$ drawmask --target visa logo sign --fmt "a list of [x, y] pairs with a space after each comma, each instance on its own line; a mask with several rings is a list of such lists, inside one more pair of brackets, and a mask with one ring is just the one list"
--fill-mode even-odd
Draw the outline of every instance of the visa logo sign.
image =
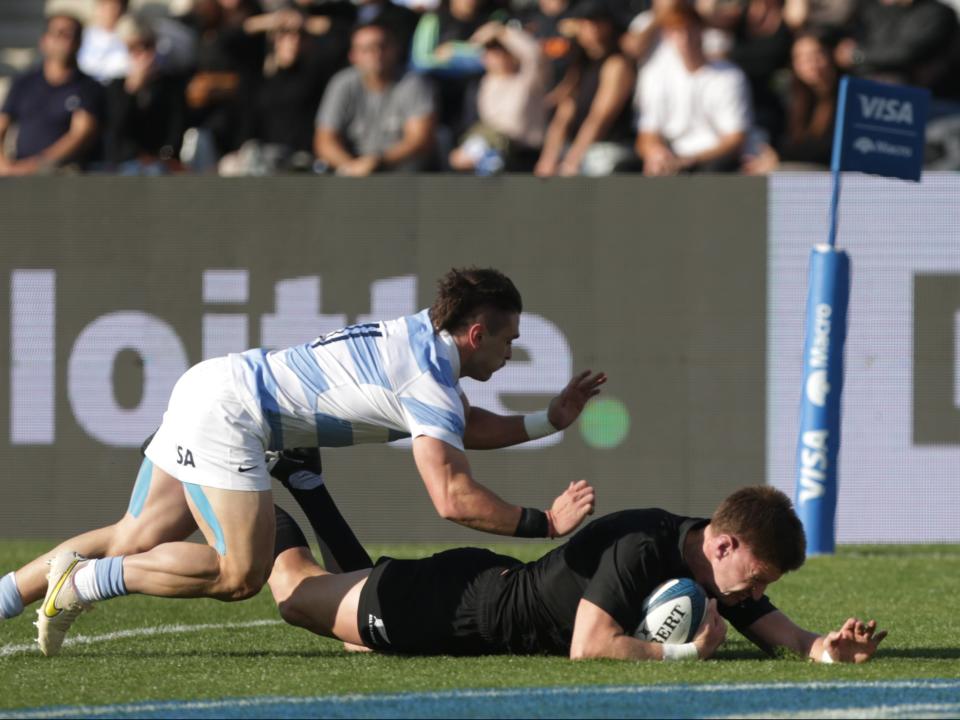
[[911, 102], [890, 98], [858, 94], [862, 115], [866, 119], [912, 125], [914, 120], [913, 106]]

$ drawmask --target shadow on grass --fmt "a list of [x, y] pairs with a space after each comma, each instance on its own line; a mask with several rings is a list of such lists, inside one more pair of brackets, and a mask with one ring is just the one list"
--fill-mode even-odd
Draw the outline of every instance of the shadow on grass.
[[927, 659], [946, 659], [955, 660], [960, 659], [960, 647], [904, 648], [886, 648], [881, 644], [877, 657], [882, 658]]

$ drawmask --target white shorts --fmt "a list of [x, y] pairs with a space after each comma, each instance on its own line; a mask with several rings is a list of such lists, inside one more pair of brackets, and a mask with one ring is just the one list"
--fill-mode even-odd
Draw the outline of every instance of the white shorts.
[[176, 383], [161, 425], [145, 452], [146, 456], [157, 466], [182, 482], [230, 490], [249, 491], [266, 491], [272, 487], [265, 458], [266, 448], [265, 432], [260, 423], [245, 409], [236, 392], [230, 362], [225, 356], [201, 362], [188, 370]]

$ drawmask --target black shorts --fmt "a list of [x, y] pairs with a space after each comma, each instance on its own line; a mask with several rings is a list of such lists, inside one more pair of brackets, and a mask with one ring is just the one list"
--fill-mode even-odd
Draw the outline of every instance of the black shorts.
[[375, 650], [405, 654], [424, 654], [478, 655], [502, 651], [490, 641], [480, 620], [483, 606], [491, 596], [487, 590], [505, 570], [523, 564], [515, 559], [478, 548], [463, 548], [442, 552], [425, 559], [409, 560], [381, 558], [371, 572], [361, 593], [358, 606], [358, 625], [365, 644]]

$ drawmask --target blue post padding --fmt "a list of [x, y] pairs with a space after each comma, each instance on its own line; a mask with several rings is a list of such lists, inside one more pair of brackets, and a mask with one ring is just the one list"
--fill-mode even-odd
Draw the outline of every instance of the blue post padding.
[[797, 510], [806, 532], [808, 553], [815, 554], [833, 554], [835, 547], [835, 514], [837, 498], [837, 462], [840, 440], [840, 411], [843, 382], [843, 348], [846, 335], [846, 321], [850, 283], [850, 261], [846, 253], [826, 245], [816, 245], [811, 253], [806, 335], [798, 449], [798, 477], [796, 489]]

